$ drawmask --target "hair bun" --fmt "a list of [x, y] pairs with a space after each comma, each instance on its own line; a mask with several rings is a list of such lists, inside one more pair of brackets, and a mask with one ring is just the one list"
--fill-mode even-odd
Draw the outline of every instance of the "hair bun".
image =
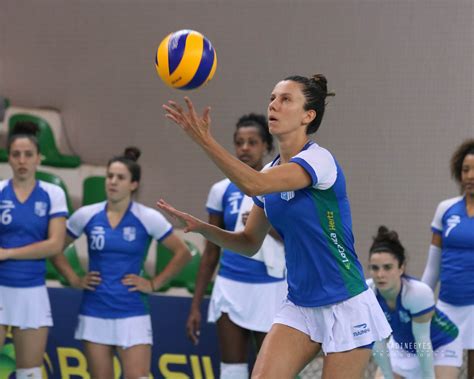
[[396, 231], [390, 230], [386, 227], [386, 226], [382, 225], [378, 228], [377, 236], [373, 239], [376, 241], [383, 241], [395, 243], [400, 243], [398, 234]]
[[17, 122], [16, 122], [11, 131], [10, 135], [28, 135], [37, 136], [38, 132], [39, 132], [39, 128], [37, 124], [31, 121], [19, 121]]
[[322, 74], [314, 74], [311, 79], [312, 80], [318, 84], [325, 94], [326, 97], [333, 96], [335, 96], [335, 92], [328, 92], [327, 85], [327, 78]]
[[141, 151], [136, 147], [130, 146], [132, 147], [127, 147], [124, 151], [124, 157], [131, 160], [136, 162], [139, 158], [141, 155]]

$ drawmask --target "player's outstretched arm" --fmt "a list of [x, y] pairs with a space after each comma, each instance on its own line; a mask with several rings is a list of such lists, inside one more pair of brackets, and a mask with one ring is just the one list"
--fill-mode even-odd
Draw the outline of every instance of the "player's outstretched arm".
[[253, 169], [239, 160], [231, 154], [212, 137], [210, 130], [211, 120], [209, 106], [204, 111], [202, 116], [198, 115], [190, 99], [185, 96], [185, 101], [187, 105], [187, 110], [177, 103], [173, 101], [169, 101], [167, 105], [162, 105], [166, 112], [166, 117], [174, 122], [182, 128], [188, 135], [192, 139], [203, 149], [210, 158], [229, 180], [237, 185], [243, 192], [249, 196], [263, 195], [268, 193], [289, 191], [296, 190], [307, 187], [311, 184], [311, 179], [308, 173], [299, 165], [295, 163], [290, 163], [274, 167], [261, 172]]
[[248, 256], [252, 256], [259, 250], [268, 231], [270, 226], [262, 209], [258, 207], [253, 207], [244, 230], [239, 232], [231, 232], [205, 222], [189, 214], [176, 209], [162, 199], [156, 204], [159, 208], [174, 218], [186, 232], [193, 232], [202, 234], [208, 240], [224, 248], [237, 252], [242, 255]]

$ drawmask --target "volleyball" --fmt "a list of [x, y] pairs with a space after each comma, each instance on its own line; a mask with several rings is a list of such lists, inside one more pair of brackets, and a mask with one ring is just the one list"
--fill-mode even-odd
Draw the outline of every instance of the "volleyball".
[[198, 88], [210, 81], [214, 75], [217, 67], [217, 58], [215, 50], [210, 41], [203, 35], [197, 31], [189, 30], [180, 30], [170, 34], [163, 39], [158, 48], [156, 53], [155, 60], [156, 69], [158, 74], [165, 84], [173, 88], [184, 90], [189, 90]]

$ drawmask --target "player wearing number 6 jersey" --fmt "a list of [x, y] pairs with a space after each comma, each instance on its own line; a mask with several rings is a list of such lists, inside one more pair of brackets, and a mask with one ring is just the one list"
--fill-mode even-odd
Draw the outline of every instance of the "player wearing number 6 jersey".
[[[75, 337], [83, 341], [90, 373], [93, 378], [114, 378], [113, 365], [113, 353], [117, 351], [123, 366], [124, 378], [148, 378], [150, 368], [152, 339], [151, 320], [147, 305], [147, 299], [143, 294], [155, 291], [182, 268], [191, 257], [186, 245], [173, 233], [172, 225], [157, 211], [131, 200], [132, 193], [137, 189], [140, 178], [140, 167], [136, 161], [140, 153], [137, 148], [127, 148], [124, 155], [110, 160], [107, 167], [106, 187], [107, 201], [83, 207], [76, 211], [67, 222], [67, 229], [70, 236], [76, 238], [83, 234], [87, 235], [89, 258], [89, 273], [83, 278], [78, 278], [62, 254], [55, 258], [55, 264], [72, 285], [85, 289], [81, 306]], [[139, 276], [152, 238], [161, 242], [174, 253], [174, 257], [160, 274], [151, 280]]]
[[40, 162], [39, 144], [36, 135], [38, 128], [36, 124], [24, 122], [16, 124], [8, 140], [7, 148], [9, 161], [13, 174], [13, 179], [0, 181], [0, 349], [4, 343], [7, 326], [11, 326], [16, 356], [16, 379], [40, 379], [42, 362], [47, 340], [48, 327], [52, 325], [51, 309], [45, 282], [46, 264], [44, 258], [59, 253], [63, 247], [65, 234], [65, 218], [68, 214], [64, 192], [59, 186], [35, 180], [36, 169]]

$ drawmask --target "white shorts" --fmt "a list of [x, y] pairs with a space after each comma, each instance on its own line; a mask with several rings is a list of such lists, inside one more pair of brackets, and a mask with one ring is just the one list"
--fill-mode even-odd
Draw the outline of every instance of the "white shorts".
[[387, 338], [391, 333], [391, 329], [379, 304], [372, 290], [369, 289], [349, 299], [332, 305], [316, 307], [305, 307], [297, 306], [287, 299], [276, 317], [274, 322], [292, 327], [308, 335], [312, 340], [321, 344], [324, 353], [342, 352], [369, 345], [376, 341]]
[[135, 345], [146, 344], [152, 345], [152, 331], [150, 315], [137, 316], [125, 318], [113, 319], [109, 319], [79, 315], [77, 328], [75, 334], [75, 339], [101, 344], [116, 346], [126, 349]]
[[51, 310], [47, 288], [44, 286], [19, 288], [15, 287], [0, 286], [0, 325], [13, 326], [22, 329], [36, 329], [42, 327], [49, 327], [53, 325]]
[[461, 306], [457, 306], [438, 300], [437, 308], [447, 315], [452, 322], [458, 327], [459, 331], [459, 336], [461, 340], [461, 345], [463, 349], [474, 350], [474, 305]]
[[274, 317], [280, 308], [287, 294], [287, 284], [285, 280], [269, 283], [247, 283], [236, 281], [219, 276], [217, 276], [214, 285], [209, 305], [208, 316], [208, 322], [215, 322], [221, 317], [222, 313], [227, 313], [232, 322], [241, 327], [252, 331], [263, 332], [268, 332], [272, 325]]
[[[423, 377], [418, 356], [415, 354], [410, 353], [402, 348], [391, 338], [387, 346], [389, 351], [392, 370], [397, 374], [407, 379], [418, 379]], [[460, 339], [459, 337], [448, 344], [438, 347], [433, 353], [433, 360], [434, 366], [446, 366], [461, 367], [463, 362], [462, 348]]]

